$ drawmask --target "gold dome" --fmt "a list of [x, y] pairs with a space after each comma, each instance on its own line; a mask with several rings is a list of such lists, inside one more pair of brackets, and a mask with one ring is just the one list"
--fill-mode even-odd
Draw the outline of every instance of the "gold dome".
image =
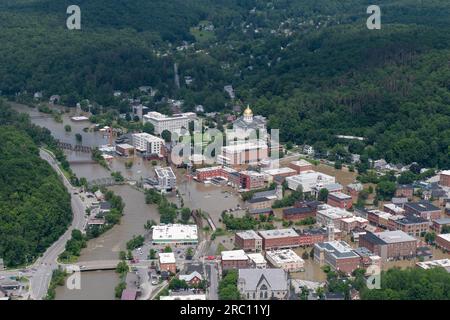
[[249, 116], [247, 117], [252, 116], [253, 116], [253, 113], [249, 106], [247, 106], [246, 110], [244, 112], [244, 116]]

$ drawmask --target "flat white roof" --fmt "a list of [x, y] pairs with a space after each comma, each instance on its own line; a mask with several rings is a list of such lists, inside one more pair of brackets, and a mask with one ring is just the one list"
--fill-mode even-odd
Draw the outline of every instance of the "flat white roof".
[[174, 241], [178, 240], [181, 241], [185, 240], [189, 241], [198, 240], [197, 225], [168, 224], [170, 225], [161, 225], [152, 227], [153, 232], [152, 233], [152, 239], [158, 241]]
[[176, 261], [175, 256], [173, 252], [169, 252], [171, 253], [159, 253], [159, 259], [160, 263], [166, 264], [171, 263], [176, 263]]
[[206, 172], [222, 169], [222, 167], [220, 166], [216, 166], [212, 167], [208, 167], [196, 169], [196, 172]]
[[305, 166], [309, 166], [313, 165], [309, 162], [305, 160], [301, 159], [302, 160], [293, 161], [290, 163], [296, 166], [301, 166], [299, 167]]
[[254, 262], [256, 264], [262, 264], [266, 263], [266, 259], [264, 257], [261, 253], [249, 253], [251, 254], [247, 254], [248, 258]]
[[248, 260], [248, 258], [244, 250], [234, 250], [230, 251], [223, 251], [221, 252], [221, 256], [222, 260]]
[[416, 241], [417, 239], [400, 230], [396, 230], [394, 231], [386, 231], [378, 233], [375, 233], [375, 235], [387, 243], [395, 243], [407, 241]]
[[158, 112], [150, 112], [143, 116], [143, 117], [147, 119], [151, 119], [157, 121], [162, 121], [181, 120], [188, 119], [188, 117], [186, 115], [182, 114], [175, 115], [171, 117], [160, 113]]
[[371, 210], [367, 212], [372, 213], [378, 216], [379, 217], [386, 219], [388, 219], [392, 217], [392, 214], [379, 210]]
[[366, 219], [361, 217], [355, 216], [348, 218], [341, 219], [343, 220], [340, 220], [346, 223], [358, 222], [361, 223], [366, 223], [369, 221]]
[[442, 259], [438, 260], [434, 260], [422, 262], [417, 262], [417, 265], [422, 268], [425, 269], [429, 269], [435, 267], [442, 267], [450, 270], [450, 259]]
[[136, 138], [140, 138], [145, 140], [149, 142], [160, 142], [164, 143], [164, 140], [156, 136], [146, 133], [136, 133], [131, 135], [133, 136], [131, 137]]
[[266, 251], [266, 257], [271, 260], [278, 264], [291, 263], [301, 263], [305, 261], [292, 250], [288, 249], [284, 250]]
[[206, 295], [204, 294], [194, 294], [190, 295], [180, 295], [162, 296], [161, 295], [160, 300], [206, 300]]
[[349, 195], [345, 194], [341, 192], [332, 192], [334, 193], [330, 193], [329, 196], [335, 197], [341, 200], [349, 199], [353, 198]]
[[115, 146], [118, 147], [125, 149], [134, 149], [134, 146], [133, 146], [129, 144], [119, 144]]
[[448, 234], [441, 234], [436, 236], [439, 237], [443, 239], [448, 242], [450, 242], [450, 233], [446, 233]]
[[257, 240], [261, 240], [262, 238], [253, 230], [246, 230], [248, 231], [244, 231], [236, 233], [239, 237], [245, 240], [253, 239]]
[[298, 236], [297, 232], [293, 229], [292, 228], [290, 229], [281, 229], [269, 230], [259, 231], [259, 233], [263, 238], [268, 239], [277, 238], [296, 237]]
[[256, 141], [251, 141], [243, 143], [241, 143], [233, 145], [229, 145], [222, 148], [222, 150], [228, 153], [233, 153], [240, 152], [248, 150], [259, 149], [264, 148], [262, 149], [267, 149], [268, 147], [266, 142], [262, 140], [258, 140]]
[[352, 213], [344, 209], [338, 208], [326, 204], [319, 206], [317, 213], [332, 219], [338, 219], [354, 217]]
[[269, 175], [276, 175], [283, 174], [296, 173], [297, 171], [291, 168], [286, 167], [282, 167], [282, 168], [271, 169], [263, 170], [262, 172]]
[[443, 175], [449, 175], [450, 177], [450, 170], [445, 170], [440, 173]]

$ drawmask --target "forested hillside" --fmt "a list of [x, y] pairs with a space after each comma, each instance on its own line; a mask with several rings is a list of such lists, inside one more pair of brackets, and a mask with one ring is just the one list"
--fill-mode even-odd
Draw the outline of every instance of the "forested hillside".
[[[39, 151], [37, 143], [51, 142], [51, 137], [47, 137], [47, 132], [31, 125], [26, 117], [19, 116], [0, 101], [0, 240], [0, 257], [4, 259], [6, 265], [12, 267], [31, 262], [63, 234], [71, 220], [71, 215], [70, 197], [57, 175], [47, 163], [39, 157]], [[34, 140], [28, 134], [33, 134]]]
[[[191, 112], [196, 104], [203, 104], [207, 111], [230, 111], [233, 105], [222, 88], [232, 83], [239, 101], [252, 104], [254, 111], [269, 118], [271, 127], [281, 129], [281, 140], [300, 144], [307, 143], [322, 151], [349, 143], [335, 139], [335, 134], [364, 136], [367, 141], [350, 145], [350, 151], [371, 158], [385, 157], [388, 161], [406, 163], [416, 161], [425, 166], [450, 167], [450, 2], [446, 0], [381, 0], [377, 2], [382, 11], [382, 30], [366, 29], [367, 7], [373, 3], [368, 0], [190, 0], [134, 0], [130, 1], [78, 0], [82, 13], [82, 31], [65, 30], [66, 9], [71, 1], [21, 0], [1, 2], [0, 8], [0, 89], [3, 94], [12, 96], [19, 92], [43, 91], [45, 95], [60, 94], [70, 106], [82, 99], [89, 99], [107, 107], [119, 109], [118, 102], [113, 99], [113, 90], [131, 91], [142, 85], [149, 85], [160, 91], [150, 106], [163, 96], [185, 100], [184, 109]], [[193, 77], [192, 84], [175, 88], [173, 65], [177, 61], [181, 77]], [[213, 31], [198, 33], [198, 24], [206, 22], [214, 25]], [[176, 50], [183, 44], [189, 44], [183, 50]]]

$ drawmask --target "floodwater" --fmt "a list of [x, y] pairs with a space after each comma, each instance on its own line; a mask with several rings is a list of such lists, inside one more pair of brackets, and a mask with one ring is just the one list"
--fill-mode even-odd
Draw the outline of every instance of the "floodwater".
[[[126, 249], [126, 244], [133, 236], [145, 233], [144, 224], [149, 220], [159, 221], [159, 214], [156, 208], [145, 203], [145, 195], [141, 192], [128, 185], [110, 187], [114, 192], [122, 197], [125, 204], [124, 215], [121, 219], [121, 223], [99, 237], [88, 242], [87, 248], [82, 251], [79, 261], [112, 260], [118, 259], [119, 252]], [[219, 219], [221, 214], [224, 210], [236, 208], [243, 203], [231, 188], [211, 185], [205, 185], [188, 179], [180, 170], [176, 170], [179, 191], [184, 200], [185, 206], [194, 209], [201, 209], [209, 213], [216, 226], [220, 225]], [[65, 150], [66, 155], [73, 171], [79, 178], [84, 177], [89, 181], [110, 177], [112, 171], [119, 171], [125, 178], [137, 181], [154, 175], [154, 169], [150, 162], [137, 157], [124, 158], [118, 157], [109, 162], [110, 171], [95, 163], [82, 163], [90, 160], [90, 154]], [[86, 146], [97, 147], [108, 144], [108, 138], [97, 132], [84, 132], [82, 129], [93, 126], [88, 122], [74, 122], [69, 118], [75, 115], [80, 115], [74, 109], [66, 110], [62, 107], [54, 107], [64, 111], [62, 118], [64, 123], [57, 123], [52, 117], [42, 113], [35, 109], [19, 104], [11, 103], [17, 111], [29, 114], [32, 122], [37, 125], [48, 128], [54, 137], [62, 142], [76, 144], [75, 134], [79, 133], [83, 135], [82, 144]], [[57, 299], [65, 300], [82, 299], [94, 300], [101, 299], [114, 299], [114, 288], [118, 283], [118, 278], [114, 271], [82, 272], [81, 290], [69, 290], [65, 287], [57, 287]], [[67, 123], [72, 127], [72, 132], [65, 132], [64, 127]], [[133, 160], [133, 166], [129, 169], [125, 168], [125, 163]], [[173, 195], [170, 200], [176, 202], [177, 198]]]

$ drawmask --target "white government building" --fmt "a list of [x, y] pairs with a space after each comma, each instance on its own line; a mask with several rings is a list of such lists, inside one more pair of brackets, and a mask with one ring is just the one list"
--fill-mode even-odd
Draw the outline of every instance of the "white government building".
[[154, 130], [155, 134], [161, 134], [164, 130], [168, 130], [170, 132], [175, 132], [179, 133], [182, 128], [188, 129], [190, 119], [187, 115], [183, 114], [168, 116], [162, 114], [158, 112], [150, 112], [143, 116], [143, 120], [144, 124], [148, 122], [154, 126]]

